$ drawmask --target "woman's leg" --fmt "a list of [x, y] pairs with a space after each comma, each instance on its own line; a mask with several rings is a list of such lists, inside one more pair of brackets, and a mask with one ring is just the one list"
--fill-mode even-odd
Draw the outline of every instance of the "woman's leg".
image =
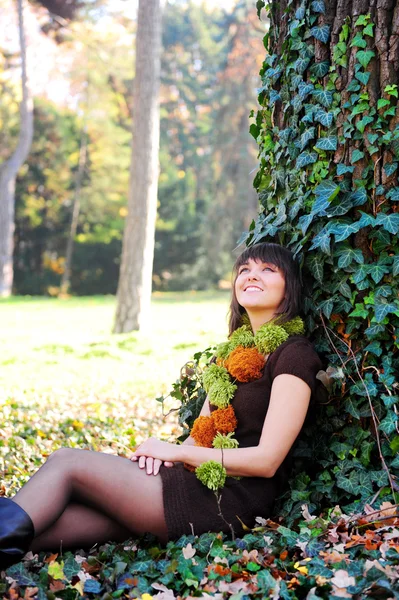
[[34, 553], [46, 550], [61, 551], [73, 548], [90, 548], [96, 543], [100, 544], [108, 541], [121, 542], [127, 539], [131, 534], [127, 529], [109, 517], [92, 508], [80, 504], [70, 503], [57, 521], [40, 535], [35, 538], [30, 548]]
[[[107, 516], [115, 522], [127, 529], [126, 538], [133, 534], [140, 534], [150, 532], [156, 535], [164, 542], [168, 536], [164, 515], [162, 495], [162, 482], [160, 476], [149, 476], [134, 463], [125, 458], [102, 453], [76, 449], [62, 448], [54, 453], [38, 471], [16, 495], [13, 500], [27, 512], [33, 521], [36, 536], [40, 536], [58, 521], [70, 502], [86, 505]], [[79, 539], [79, 532], [73, 521], [68, 519], [72, 537]]]

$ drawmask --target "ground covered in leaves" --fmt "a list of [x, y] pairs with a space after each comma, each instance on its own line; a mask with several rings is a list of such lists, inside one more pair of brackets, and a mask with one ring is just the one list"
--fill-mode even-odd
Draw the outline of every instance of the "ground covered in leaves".
[[[180, 294], [155, 296], [151, 331], [121, 336], [110, 336], [114, 306], [113, 298], [57, 300], [32, 299], [0, 301], [2, 354], [0, 360], [0, 494], [11, 496], [34, 472], [51, 452], [61, 446], [80, 447], [125, 455], [150, 434], [171, 440], [178, 432], [174, 412], [165, 419], [155, 398], [165, 393], [178, 376], [180, 367], [195, 352], [223, 339], [226, 325], [227, 296], [223, 294]], [[170, 599], [191, 597], [244, 599], [249, 598], [336, 598], [399, 598], [399, 517], [395, 506], [384, 502], [378, 511], [367, 505], [361, 515], [344, 515], [337, 506], [322, 517], [311, 515], [303, 506], [303, 517], [292, 530], [282, 522], [258, 520], [257, 527], [241, 539], [232, 539], [215, 532], [196, 537], [186, 536], [162, 548], [150, 537], [96, 547], [89, 551], [28, 554], [24, 561], [0, 575], [0, 594], [7, 600], [28, 600], [140, 598]]]

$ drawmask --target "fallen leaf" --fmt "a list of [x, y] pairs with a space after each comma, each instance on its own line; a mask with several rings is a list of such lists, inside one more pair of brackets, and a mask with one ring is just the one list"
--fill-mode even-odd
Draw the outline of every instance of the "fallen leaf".
[[185, 559], [189, 559], [193, 557], [196, 553], [196, 549], [192, 547], [192, 544], [188, 542], [187, 546], [182, 549], [182, 552]]

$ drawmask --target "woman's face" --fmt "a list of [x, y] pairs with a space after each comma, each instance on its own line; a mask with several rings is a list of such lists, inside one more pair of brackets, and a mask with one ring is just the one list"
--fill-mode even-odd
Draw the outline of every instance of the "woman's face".
[[274, 264], [257, 260], [249, 259], [248, 263], [240, 266], [238, 270], [238, 274], [235, 283], [235, 291], [237, 299], [240, 305], [245, 308], [249, 316], [253, 313], [264, 311], [265, 315], [265, 321], [271, 319], [274, 315], [284, 298], [285, 290], [285, 280], [282, 271]]

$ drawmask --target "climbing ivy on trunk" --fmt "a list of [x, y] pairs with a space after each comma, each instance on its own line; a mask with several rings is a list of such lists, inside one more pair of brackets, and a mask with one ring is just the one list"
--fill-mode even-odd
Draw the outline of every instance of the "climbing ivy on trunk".
[[266, 7], [263, 0], [256, 2], [259, 17], [270, 17], [270, 28], [265, 38], [266, 57], [260, 75], [259, 110], [252, 115], [251, 133], [259, 145], [260, 166], [254, 181], [262, 210], [242, 239], [248, 246], [261, 241], [275, 241], [290, 248], [302, 265], [305, 288], [304, 304], [307, 330], [328, 367], [322, 376], [330, 392], [329, 401], [320, 407], [315, 425], [308, 427], [296, 450], [296, 475], [280, 509], [294, 518], [305, 501], [313, 508], [339, 503], [351, 510], [387, 499], [398, 501], [399, 448], [398, 391], [399, 352], [398, 347], [399, 307], [399, 210], [399, 119], [398, 96], [399, 70], [399, 3], [394, 1], [372, 6], [360, 1], [346, 2], [315, 0], [273, 2]]

